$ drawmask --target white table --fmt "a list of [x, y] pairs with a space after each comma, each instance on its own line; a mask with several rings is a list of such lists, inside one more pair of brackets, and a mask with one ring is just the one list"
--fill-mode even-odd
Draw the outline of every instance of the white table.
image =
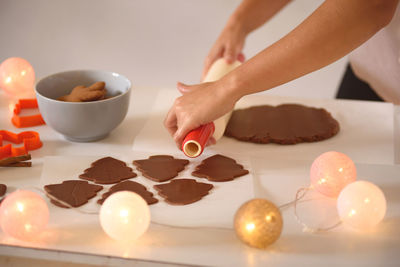
[[[239, 241], [232, 230], [207, 228], [189, 229], [151, 224], [147, 233], [130, 247], [125, 247], [107, 237], [101, 230], [99, 225], [91, 229], [83, 227], [71, 227], [72, 231], [69, 238], [64, 236], [61, 244], [56, 241], [42, 244], [31, 244], [12, 239], [0, 232], [0, 255], [21, 256], [41, 259], [56, 260], [63, 259], [71, 262], [104, 265], [118, 265], [134, 263], [138, 266], [146, 265], [159, 266], [174, 266], [178, 264], [240, 266], [250, 265], [259, 266], [269, 265], [274, 266], [302, 265], [311, 266], [332, 265], [357, 266], [355, 265], [386, 266], [395, 265], [399, 262], [400, 236], [398, 228], [400, 213], [398, 193], [400, 186], [400, 181], [396, 181], [400, 172], [400, 166], [393, 165], [360, 164], [356, 165], [366, 178], [378, 183], [383, 180], [384, 190], [390, 202], [387, 218], [377, 232], [370, 234], [359, 234], [340, 228], [330, 233], [320, 234], [302, 233], [300, 225], [296, 224], [291, 209], [283, 210], [285, 225], [281, 238], [267, 250], [258, 250], [246, 246]], [[106, 153], [121, 154], [131, 152], [132, 142], [144, 124], [149, 114], [149, 109], [158, 92], [158, 88], [135, 88], [132, 95], [132, 101], [128, 116], [120, 126], [108, 137], [100, 142], [79, 144], [66, 141], [47, 126], [41, 126], [25, 129], [38, 131], [45, 145], [40, 149], [32, 152], [33, 168], [0, 169], [0, 182], [9, 185], [10, 189], [36, 187], [39, 181], [43, 163], [43, 157], [54, 155], [102, 155]], [[264, 185], [265, 179], [269, 179], [268, 173], [261, 171], [255, 176], [260, 185], [255, 195], [272, 199], [279, 205], [288, 199], [280, 199], [275, 193], [294, 189], [308, 180], [305, 176], [287, 188], [283, 182], [277, 179], [271, 184]], [[9, 121], [9, 111], [4, 97], [0, 97], [0, 116], [1, 128], [18, 132], [23, 131], [14, 128]], [[293, 172], [307, 172], [307, 161], [299, 165], [291, 164]], [[282, 186], [276, 191], [272, 189], [274, 184]], [[57, 228], [52, 229], [56, 234]], [[398, 131], [400, 123], [396, 125]]]

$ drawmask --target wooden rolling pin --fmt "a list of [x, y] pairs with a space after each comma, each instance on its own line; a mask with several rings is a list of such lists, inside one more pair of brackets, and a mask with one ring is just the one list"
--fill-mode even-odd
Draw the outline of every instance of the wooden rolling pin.
[[[186, 156], [193, 158], [199, 156], [203, 152], [204, 148], [211, 136], [218, 140], [223, 136], [226, 126], [230, 118], [232, 111], [231, 111], [219, 118], [213, 122], [203, 125], [189, 132], [184, 139], [182, 146], [182, 150]], [[210, 68], [203, 82], [212, 82], [218, 80], [237, 67], [241, 64], [238, 60], [233, 63], [228, 65], [225, 60], [225, 59], [221, 58], [216, 60]]]

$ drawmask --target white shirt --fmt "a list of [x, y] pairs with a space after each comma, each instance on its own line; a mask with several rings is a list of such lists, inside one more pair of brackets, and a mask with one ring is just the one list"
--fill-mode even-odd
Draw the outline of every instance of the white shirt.
[[349, 56], [351, 66], [357, 76], [369, 84], [381, 98], [388, 102], [400, 105], [400, 6], [399, 4], [394, 16], [389, 24], [377, 33], [370, 39], [358, 48], [353, 51]]

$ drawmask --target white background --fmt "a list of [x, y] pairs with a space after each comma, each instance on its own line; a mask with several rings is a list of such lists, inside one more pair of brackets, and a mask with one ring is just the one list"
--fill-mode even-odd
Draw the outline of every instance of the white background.
[[[236, 0], [150, 0], [146, 1], [126, 0], [0, 0], [0, 62], [9, 57], [22, 57], [28, 60], [34, 67], [38, 78], [63, 70], [92, 68], [110, 70], [124, 74], [133, 81], [134, 86], [174, 88], [177, 80], [193, 84], [199, 81], [204, 58], [231, 13], [240, 1]], [[323, 1], [319, 0], [299, 0], [293, 2], [266, 25], [249, 36], [244, 51], [247, 59], [284, 35], [311, 13]], [[271, 93], [280, 95], [325, 98], [332, 98], [341, 79], [346, 59], [342, 60], [316, 72], [271, 91]], [[5, 257], [0, 257], [0, 265], [51, 266], [56, 263]]]
[[[240, 1], [236, 0], [147, 0], [83, 0], [0, 0], [0, 62], [11, 56], [23, 57], [32, 63], [38, 78], [63, 70], [91, 68], [109, 70], [123, 74], [132, 80], [135, 86], [163, 87], [174, 88], [177, 81], [195, 83], [199, 82], [204, 59], [229, 16]], [[252, 33], [247, 39], [244, 51], [247, 58], [251, 57], [286, 34], [318, 7], [322, 0], [299, 0], [293, 2], [263, 27]], [[276, 89], [270, 91], [275, 94], [306, 97], [333, 98], [347, 60], [344, 59], [321, 70]]]

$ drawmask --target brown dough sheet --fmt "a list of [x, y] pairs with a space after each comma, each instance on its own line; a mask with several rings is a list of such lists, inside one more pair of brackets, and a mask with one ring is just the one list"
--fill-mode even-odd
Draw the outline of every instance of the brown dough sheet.
[[309, 107], [297, 104], [284, 104], [277, 106], [271, 106], [267, 105], [259, 106], [255, 106], [248, 108], [234, 111], [232, 115], [225, 131], [226, 136], [235, 138], [242, 141], [257, 143], [261, 143], [294, 144], [302, 142], [315, 142], [330, 138], [339, 132], [339, 123], [325, 109], [319, 108]]

